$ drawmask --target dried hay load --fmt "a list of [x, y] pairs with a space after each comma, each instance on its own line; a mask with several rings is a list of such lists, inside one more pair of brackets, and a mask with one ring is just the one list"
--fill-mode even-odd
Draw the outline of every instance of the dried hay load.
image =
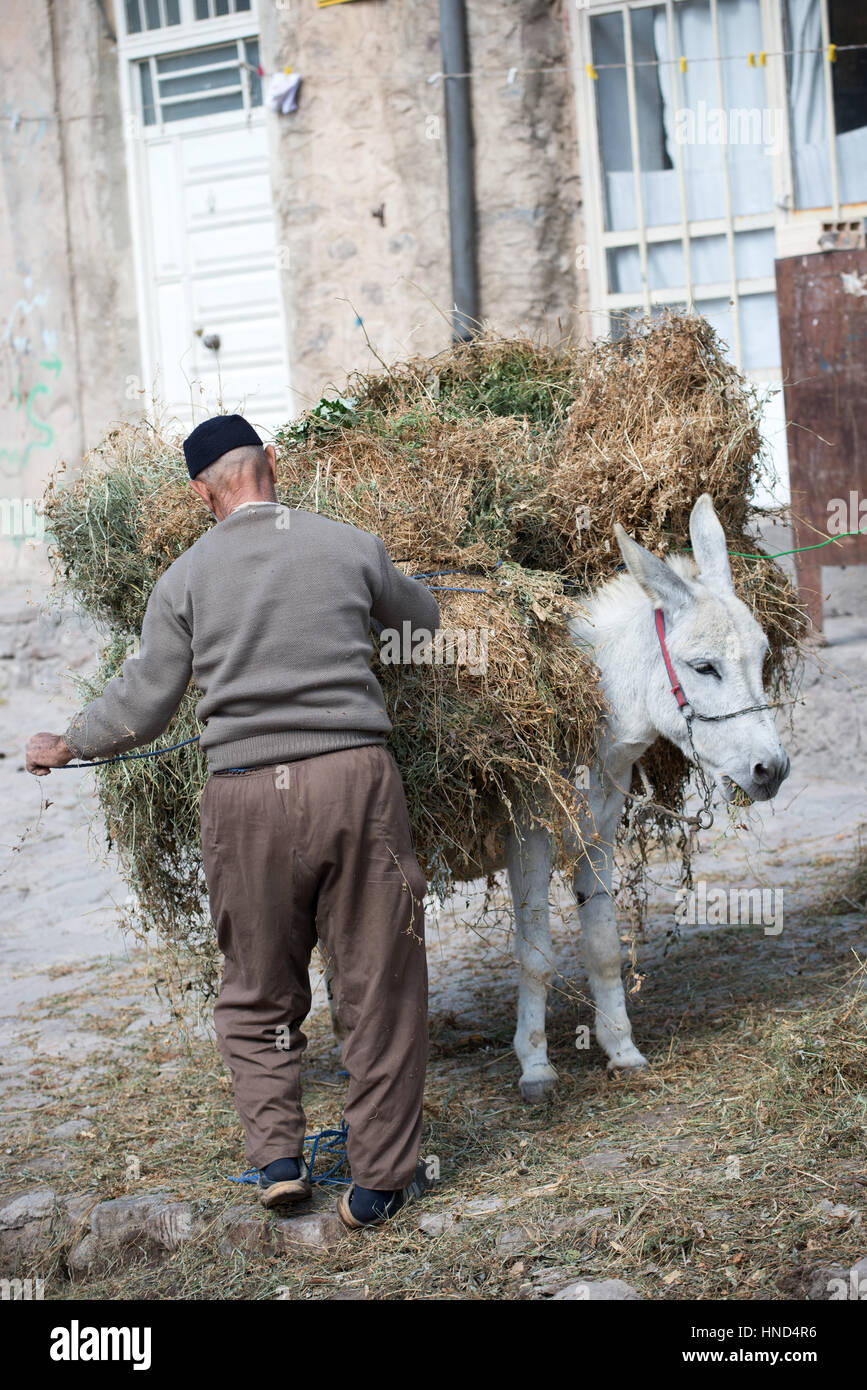
[[[589, 349], [486, 337], [371, 378], [353, 377], [343, 397], [322, 403], [277, 435], [280, 501], [324, 513], [381, 535], [391, 556], [409, 572], [462, 571], [427, 581], [456, 587], [438, 592], [444, 628], [489, 633], [485, 664], [374, 665], [395, 728], [390, 745], [403, 773], [418, 856], [441, 894], [457, 879], [478, 877], [500, 853], [505, 826], [541, 795], [559, 837], [577, 812], [564, 775], [572, 765], [590, 762], [603, 701], [593, 667], [569, 642], [566, 622], [580, 594], [611, 575], [620, 561], [611, 539], [614, 520], [659, 553], [685, 544], [690, 507], [703, 491], [711, 491], [732, 550], [754, 553], [757, 542], [746, 533], [749, 494], [761, 468], [757, 402], [702, 319], [672, 317], [639, 326], [628, 338]], [[46, 501], [58, 581], [109, 633], [93, 694], [116, 671], [138, 635], [149, 592], [163, 570], [212, 523], [205, 509], [191, 499], [179, 444], [147, 424], [113, 431], [69, 486], [51, 486]], [[195, 983], [213, 984], [214, 962], [198, 845], [197, 804], [206, 773], [204, 758], [195, 747], [161, 758], [114, 763], [97, 771], [101, 803], [138, 905], [138, 926], [156, 930], [175, 958], [192, 950]], [[803, 627], [802, 612], [785, 578], [772, 562], [743, 560], [736, 580], [772, 638], [770, 687], [781, 686]], [[680, 755], [666, 746], [647, 765], [658, 797], [680, 803], [688, 772]], [[198, 732], [192, 690], [161, 743], [178, 743]]]

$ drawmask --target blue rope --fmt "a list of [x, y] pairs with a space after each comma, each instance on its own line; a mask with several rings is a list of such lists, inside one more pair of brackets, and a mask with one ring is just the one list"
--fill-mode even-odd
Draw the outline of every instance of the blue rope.
[[429, 591], [446, 591], [470, 593], [483, 594], [488, 595], [489, 591], [476, 588], [466, 588], [455, 586], [431, 585], [424, 585]]
[[[311, 1175], [311, 1182], [316, 1185], [346, 1185], [348, 1179], [337, 1176], [347, 1162], [347, 1146], [348, 1126], [344, 1123], [337, 1129], [327, 1129], [305, 1139], [305, 1147], [310, 1144], [311, 1148], [308, 1164]], [[312, 1176], [317, 1157], [320, 1153], [334, 1159], [330, 1167], [318, 1176]]]
[[[311, 1184], [316, 1185], [329, 1185], [345, 1186], [350, 1179], [338, 1175], [347, 1162], [347, 1145], [348, 1126], [344, 1122], [338, 1129], [325, 1129], [304, 1139], [304, 1148], [310, 1146], [311, 1150], [308, 1160]], [[238, 1184], [254, 1185], [258, 1182], [260, 1170], [253, 1168], [247, 1170], [239, 1177], [225, 1175], [226, 1180]], [[314, 1168], [317, 1158], [323, 1154], [335, 1160], [325, 1171], [314, 1177]]]
[[100, 766], [124, 760], [133, 760], [154, 757], [166, 752], [173, 751], [198, 741], [201, 735], [197, 736], [173, 745], [162, 747], [146, 752], [123, 754], [102, 760], [86, 762], [71, 762], [53, 770], [62, 770], [66, 768], [76, 768]]
[[[410, 576], [416, 580], [437, 575], [454, 574], [467, 574], [472, 572], [459, 568], [445, 568], [430, 571], [420, 572]], [[492, 568], [496, 570], [504, 563], [501, 558]]]
[[[447, 568], [417, 573], [411, 576], [414, 580], [421, 580], [436, 576], [455, 574], [467, 574], [472, 572], [457, 568]], [[431, 590], [470, 593], [488, 595], [488, 591], [477, 588], [464, 588], [464, 587], [427, 584], [423, 586]], [[493, 568], [498, 569], [504, 562], [499, 559]]]

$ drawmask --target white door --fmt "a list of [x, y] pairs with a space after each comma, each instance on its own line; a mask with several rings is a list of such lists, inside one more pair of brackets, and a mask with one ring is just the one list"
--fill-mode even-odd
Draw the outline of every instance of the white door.
[[[292, 413], [269, 168], [269, 152], [255, 34], [238, 31], [240, 16], [173, 29], [128, 38], [127, 49], [132, 202], [137, 249], [144, 385], [157, 407], [186, 427], [219, 410], [241, 412], [266, 431], [287, 422]], [[195, 47], [177, 43], [194, 36]]]

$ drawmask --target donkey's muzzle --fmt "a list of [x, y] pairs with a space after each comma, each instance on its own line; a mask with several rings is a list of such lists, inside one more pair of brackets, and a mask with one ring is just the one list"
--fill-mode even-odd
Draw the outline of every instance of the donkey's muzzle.
[[776, 794], [783, 782], [789, 774], [791, 766], [789, 756], [783, 753], [778, 757], [765, 762], [758, 762], [751, 768], [751, 774], [755, 790], [754, 797], [761, 800], [770, 799]]

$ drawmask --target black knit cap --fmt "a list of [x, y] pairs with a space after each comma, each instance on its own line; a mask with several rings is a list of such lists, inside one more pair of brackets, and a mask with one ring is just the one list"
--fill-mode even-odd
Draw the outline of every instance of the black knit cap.
[[215, 416], [200, 423], [184, 441], [183, 448], [190, 478], [195, 478], [199, 473], [225, 454], [239, 447], [252, 445], [261, 447], [262, 442], [253, 427], [239, 414]]

